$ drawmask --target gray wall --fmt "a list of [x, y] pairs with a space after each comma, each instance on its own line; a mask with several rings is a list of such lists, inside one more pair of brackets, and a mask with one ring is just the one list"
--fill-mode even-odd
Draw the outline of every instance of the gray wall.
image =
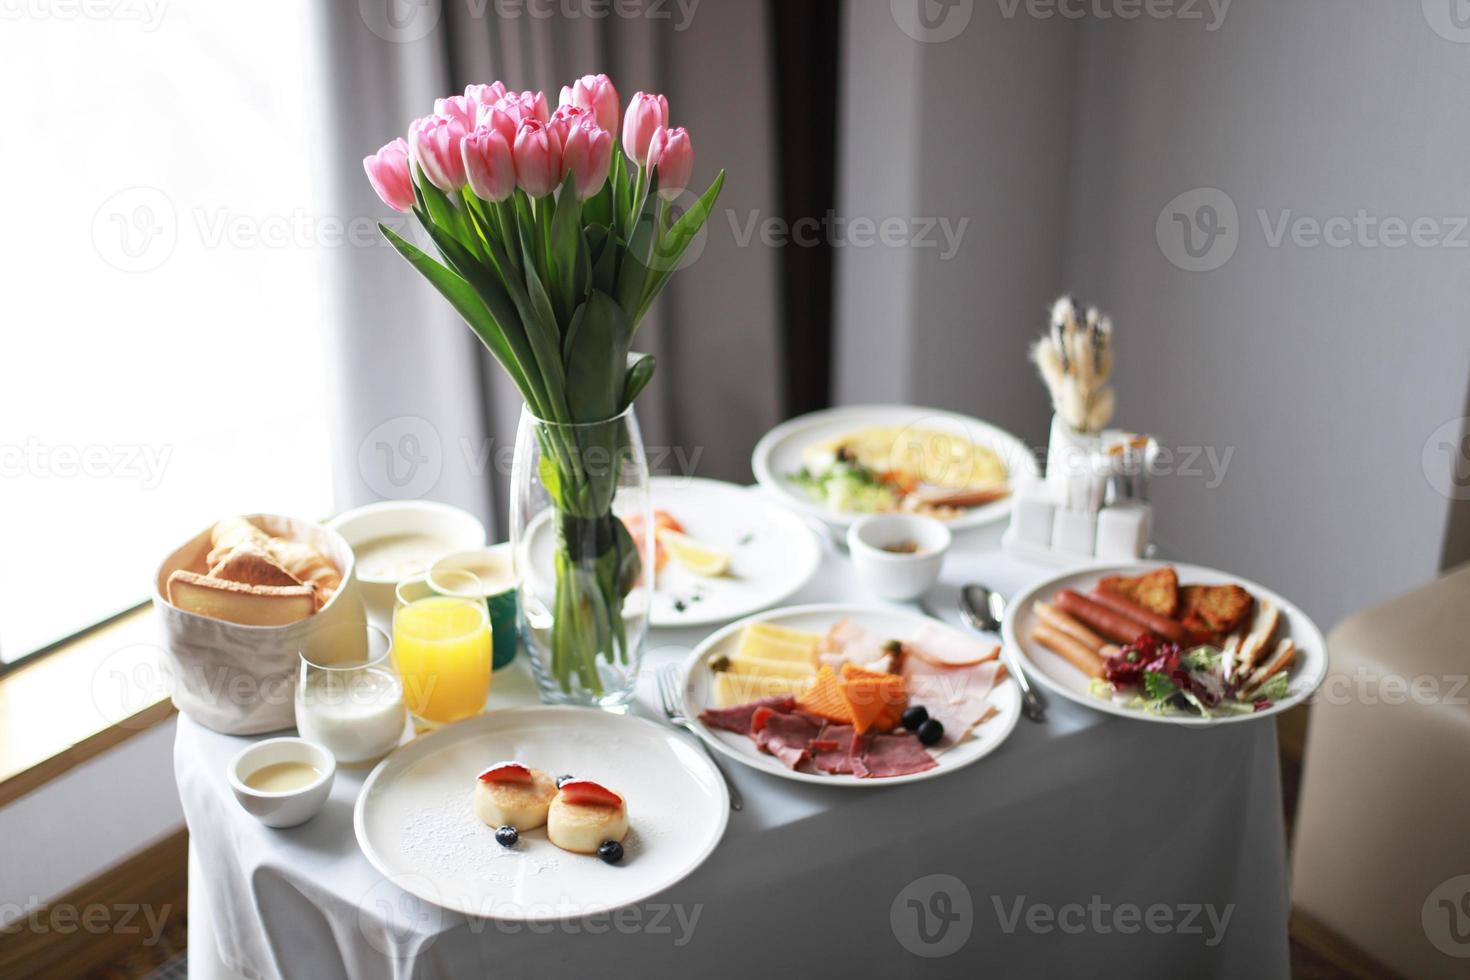
[[[1047, 411], [1039, 383], [1023, 357], [1024, 344], [1043, 326], [1045, 301], [1067, 289], [1113, 313], [1119, 335], [1119, 424], [1157, 433], [1167, 445], [1232, 452], [1220, 481], [1182, 474], [1159, 482], [1158, 539], [1173, 555], [1229, 569], [1281, 589], [1329, 627], [1349, 611], [1425, 581], [1463, 548], [1447, 546], [1451, 455], [1431, 435], [1465, 413], [1470, 337], [1465, 321], [1470, 289], [1470, 232], [1445, 219], [1470, 214], [1470, 137], [1461, 108], [1470, 85], [1470, 46], [1438, 35], [1417, 3], [1235, 1], [1215, 31], [1200, 21], [1037, 18], [978, 2], [966, 30], [945, 43], [915, 43], [880, 9], [849, 11], [853, 44], [907, 44], [917, 68], [889, 82], [915, 77], [917, 160], [907, 171], [852, 155], [849, 127], [847, 157], [874, 183], [914, 180], [913, 212], [972, 216], [959, 260], [940, 262], [914, 248], [890, 261], [917, 269], [892, 322], [907, 322], [904, 379], [890, 396], [977, 412], [1034, 441], [1043, 437]], [[1360, 208], [1376, 218], [1435, 219], [1429, 235], [1454, 238], [1450, 245], [1385, 247], [1378, 231], [1349, 231], [1346, 245], [1271, 243], [1260, 219], [1355, 217]], [[1160, 214], [1176, 195], [1198, 188], [1222, 191], [1239, 213], [1191, 272], [1176, 224]], [[847, 303], [838, 330], [850, 352], [874, 329]], [[842, 378], [837, 389], [845, 401], [867, 401], [866, 386]], [[859, 201], [864, 179], [849, 173], [842, 183], [847, 202]], [[856, 259], [848, 249], [839, 285], [851, 290]], [[1172, 209], [1193, 217], [1206, 198], [1197, 194]], [[863, 74], [862, 52], [849, 47], [849, 77]], [[849, 356], [838, 368], [856, 378]]]

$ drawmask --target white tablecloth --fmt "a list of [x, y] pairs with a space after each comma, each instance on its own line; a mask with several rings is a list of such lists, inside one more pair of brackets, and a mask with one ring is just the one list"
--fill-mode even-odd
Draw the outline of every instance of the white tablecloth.
[[[800, 785], [732, 765], [747, 808], [732, 816], [722, 843], [702, 867], [669, 891], [630, 909], [567, 923], [530, 925], [471, 919], [426, 905], [382, 878], [357, 850], [351, 814], [366, 773], [340, 769], [325, 811], [301, 827], [279, 832], [263, 827], [236, 805], [225, 780], [225, 764], [249, 739], [218, 735], [181, 717], [174, 751], [177, 776], [221, 959], [247, 976], [264, 978], [649, 977], [1172, 976], [1282, 978], [1289, 976], [1285, 846], [1274, 727], [1269, 721], [1196, 730], [1109, 718], [1053, 697], [1045, 725], [1024, 721], [995, 755], [940, 780], [863, 791]], [[959, 537], [933, 601], [947, 604], [962, 581], [983, 581], [1009, 596], [1051, 572], [1002, 555], [988, 531]], [[821, 573], [793, 602], [871, 601], [844, 559], [830, 548]], [[496, 673], [491, 707], [535, 699], [522, 664]], [[669, 660], [708, 630], [652, 632], [649, 660]], [[651, 684], [640, 692], [639, 712], [658, 718]]]

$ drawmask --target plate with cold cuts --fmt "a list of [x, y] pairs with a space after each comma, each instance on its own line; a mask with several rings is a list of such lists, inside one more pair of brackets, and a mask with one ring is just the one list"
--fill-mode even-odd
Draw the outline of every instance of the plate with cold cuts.
[[993, 752], [1012, 732], [1020, 715], [1020, 698], [998, 658], [999, 646], [921, 615], [897, 609], [836, 604], [793, 606], [753, 616], [717, 631], [692, 651], [684, 666], [684, 708], [698, 735], [716, 750], [745, 765], [788, 779], [830, 786], [871, 787], [935, 778], [971, 764]]
[[[729, 798], [723, 778], [705, 756], [676, 730], [641, 719], [584, 708], [542, 706], [499, 710], [442, 728], [403, 746], [378, 765], [367, 779], [356, 805], [353, 825], [362, 851], [375, 868], [405, 890], [433, 904], [474, 916], [517, 921], [557, 920], [605, 911], [643, 900], [673, 885], [698, 867], [718, 845], [728, 820]], [[556, 844], [556, 799], [541, 808], [552, 811], [552, 825], [520, 829], [513, 846], [504, 846], [484, 819], [482, 774], [511, 759], [531, 767], [542, 782], [567, 774], [610, 790], [621, 800], [618, 830], [621, 852], [613, 864], [593, 853], [577, 853]], [[567, 794], [570, 783], [550, 784], [548, 794]]]

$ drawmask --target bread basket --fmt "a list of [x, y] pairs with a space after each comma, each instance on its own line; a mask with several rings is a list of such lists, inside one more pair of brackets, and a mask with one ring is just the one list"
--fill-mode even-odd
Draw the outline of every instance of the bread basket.
[[246, 515], [246, 519], [271, 535], [310, 544], [339, 569], [343, 582], [329, 601], [311, 617], [283, 626], [247, 626], [206, 617], [174, 607], [165, 596], [168, 578], [175, 569], [199, 570], [211, 545], [208, 527], [168, 555], [156, 573], [153, 599], [173, 702], [181, 712], [214, 731], [235, 735], [252, 735], [294, 727], [294, 694], [301, 651], [309, 651], [335, 627], [366, 626], [356, 577], [353, 552], [341, 535], [314, 522], [275, 515]]

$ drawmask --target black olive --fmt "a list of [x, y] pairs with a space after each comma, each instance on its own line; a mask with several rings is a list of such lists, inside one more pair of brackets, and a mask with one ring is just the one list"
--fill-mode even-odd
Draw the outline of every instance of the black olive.
[[915, 733], [921, 743], [926, 746], [931, 746], [937, 743], [943, 737], [944, 728], [941, 722], [936, 719], [930, 718], [919, 725]]

